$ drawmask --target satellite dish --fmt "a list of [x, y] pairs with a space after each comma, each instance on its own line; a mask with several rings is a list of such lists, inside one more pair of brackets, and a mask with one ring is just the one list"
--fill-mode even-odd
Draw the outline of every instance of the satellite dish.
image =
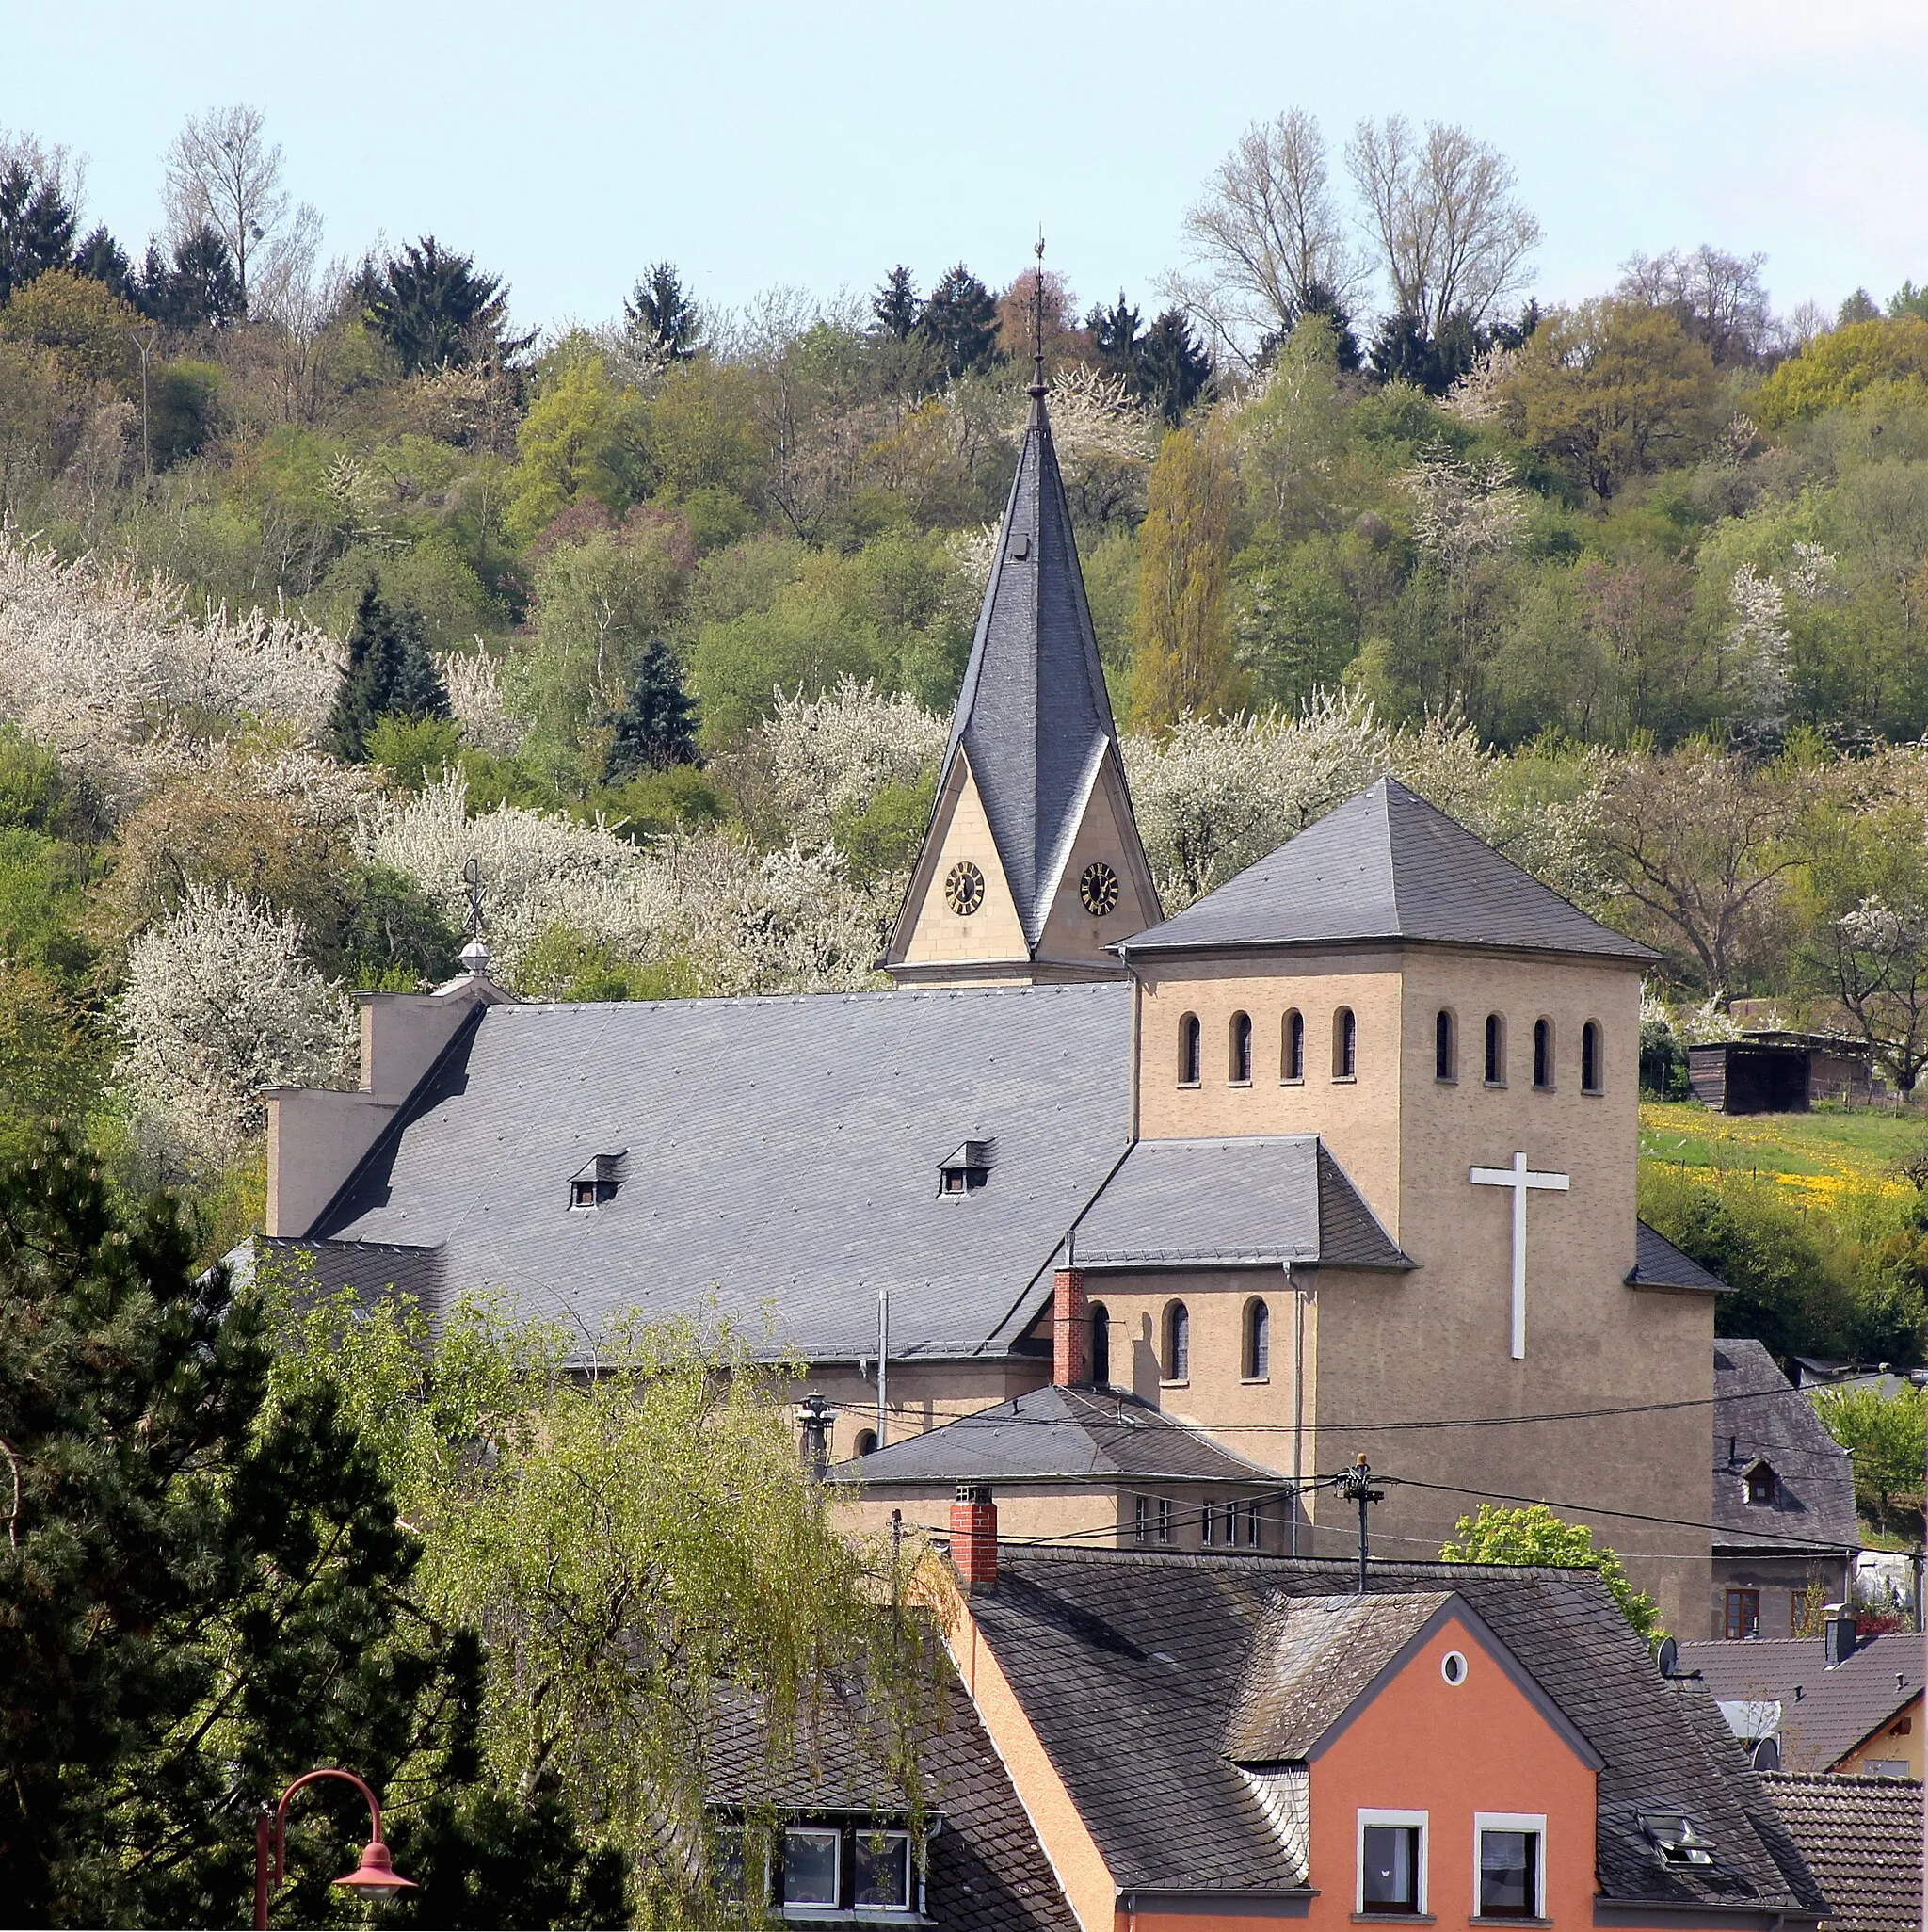
[[1751, 1767], [1758, 1772], [1777, 1772], [1780, 1768], [1780, 1752], [1777, 1738], [1771, 1734], [1757, 1739], [1750, 1755]]
[[1671, 1680], [1678, 1675], [1678, 1646], [1675, 1639], [1670, 1636], [1663, 1636], [1655, 1650], [1655, 1661], [1659, 1673], [1663, 1678]]

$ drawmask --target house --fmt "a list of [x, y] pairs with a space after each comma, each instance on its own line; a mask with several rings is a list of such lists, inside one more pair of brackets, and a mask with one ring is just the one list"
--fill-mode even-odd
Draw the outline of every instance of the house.
[[[1058, 1278], [1087, 1308], [1081, 1382], [1117, 1390], [1266, 1479], [1288, 1550], [1342, 1551], [1350, 1513], [1319, 1476], [1363, 1446], [1402, 1481], [1380, 1509], [1384, 1534], [1422, 1549], [1483, 1497], [1536, 1496], [1618, 1545], [1640, 1523], [1629, 1568], [1678, 1632], [1707, 1628], [1712, 1538], [1700, 1505], [1710, 1457], [1714, 1280], [1640, 1225], [1636, 1214], [1638, 988], [1651, 953], [1577, 909], [1392, 779], [1372, 785], [1216, 892], [1165, 918], [1133, 819], [1038, 384], [924, 846], [884, 958], [893, 990], [801, 997], [596, 1005], [519, 1002], [492, 983], [479, 947], [465, 976], [435, 995], [364, 994], [360, 1088], [270, 1094], [267, 1216], [257, 1259], [301, 1258], [318, 1288], [415, 1294], [433, 1316], [468, 1289], [574, 1330], [583, 1365], [621, 1318], [731, 1318], [831, 1408], [836, 1458], [1033, 1396], [1052, 1382]], [[1101, 1507], [1134, 1535], [1139, 1471], [1117, 1469]]]
[[1788, 1382], [1759, 1341], [1722, 1337], [1714, 1344], [1713, 1629], [1728, 1640], [1808, 1635], [1823, 1604], [1850, 1602], [1859, 1538], [1851, 1457], [1822, 1425], [1809, 1399]]
[[1827, 1932], [1919, 1932], [1924, 1921], [1923, 1869], [1923, 1789], [1919, 1782], [1782, 1772], [1764, 1774], [1759, 1779], [1828, 1905], [1823, 1924]]
[[1809, 1638], [1695, 1642], [1679, 1646], [1679, 1669], [1695, 1674], [1736, 1734], [1746, 1739], [1774, 1737], [1780, 1767], [1791, 1773], [1835, 1774], [1921, 1779], [1923, 1773], [1923, 1636], [1901, 1632], [1857, 1642], [1851, 1614], [1829, 1618], [1824, 1634]]
[[947, 1566], [938, 1577], [952, 1656], [1085, 1932], [1206, 1932], [1288, 1922], [1337, 1927], [1364, 1923], [1779, 1928], [1815, 1924], [1824, 1901], [1718, 1715], [1697, 1690], [1663, 1679], [1593, 1573], [1434, 1563], [1375, 1564], [1363, 1595], [1351, 1565], [1299, 1558], [998, 1543], [996, 1498], [979, 1489], [956, 1504]]

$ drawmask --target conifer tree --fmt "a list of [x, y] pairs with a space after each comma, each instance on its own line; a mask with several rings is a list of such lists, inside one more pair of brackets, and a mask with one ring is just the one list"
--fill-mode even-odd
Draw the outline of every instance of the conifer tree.
[[507, 290], [500, 277], [477, 273], [472, 256], [442, 248], [431, 233], [405, 247], [378, 269], [371, 264], [362, 273], [365, 319], [399, 358], [405, 375], [500, 362], [526, 347], [534, 335], [507, 336]]
[[75, 213], [56, 181], [42, 179], [24, 159], [16, 158], [0, 172], [0, 303], [48, 268], [70, 266], [77, 224]]
[[1137, 347], [1137, 387], [1145, 401], [1159, 411], [1169, 425], [1177, 426], [1210, 378], [1213, 367], [1208, 353], [1193, 340], [1189, 323], [1181, 311], [1174, 308], [1161, 314]]
[[989, 366], [997, 355], [998, 316], [996, 301], [984, 283], [961, 263], [946, 272], [934, 286], [917, 328], [942, 354], [947, 374], [954, 378]]
[[628, 330], [653, 357], [667, 362], [688, 361], [701, 348], [701, 315], [693, 298], [683, 287], [674, 266], [666, 261], [655, 263], [623, 303]]
[[1101, 305], [1094, 306], [1087, 315], [1085, 327], [1093, 338], [1099, 368], [1107, 377], [1123, 379], [1134, 394], [1139, 393], [1142, 341], [1140, 313], [1129, 305], [1121, 289], [1115, 307], [1108, 310]]
[[898, 342], [908, 341], [918, 325], [921, 310], [911, 271], [903, 264], [892, 269], [872, 300], [872, 313], [879, 332]]
[[699, 704], [683, 688], [679, 663], [667, 643], [651, 638], [637, 655], [623, 706], [608, 719], [616, 727], [605, 765], [607, 781], [616, 783], [642, 770], [662, 770], [675, 765], [700, 765], [697, 743]]
[[420, 619], [410, 607], [391, 608], [372, 581], [363, 589], [347, 642], [347, 660], [329, 727], [338, 755], [348, 763], [367, 760], [369, 736], [380, 717], [396, 716], [415, 720], [450, 717], [451, 709], [444, 683], [422, 642]]
[[1233, 484], [1219, 425], [1214, 421], [1197, 429], [1175, 429], [1166, 434], [1149, 475], [1147, 514], [1140, 531], [1140, 579], [1133, 626], [1131, 719], [1135, 730], [1162, 731], [1186, 715], [1229, 715], [1241, 707], [1247, 694], [1247, 680], [1234, 661], [1225, 596], [1230, 556]]

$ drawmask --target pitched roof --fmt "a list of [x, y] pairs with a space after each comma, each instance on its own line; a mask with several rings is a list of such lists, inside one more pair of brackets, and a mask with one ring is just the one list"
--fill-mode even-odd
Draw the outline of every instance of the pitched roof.
[[1279, 1135], [1139, 1141], [1078, 1225], [1072, 1239], [1073, 1257], [1083, 1266], [1326, 1265], [1403, 1268], [1414, 1265], [1388, 1234], [1318, 1135]]
[[1866, 1640], [1844, 1663], [1827, 1667], [1824, 1637], [1697, 1641], [1679, 1646], [1679, 1668], [1699, 1673], [1708, 1701], [1779, 1702], [1778, 1736], [1782, 1766], [1790, 1772], [1825, 1772], [1923, 1695], [1924, 1639], [1918, 1634], [1895, 1633]]
[[[1034, 947], [1040, 937], [1053, 893], [1107, 747], [1117, 755], [1117, 735], [1076, 550], [1074, 532], [1042, 396], [1034, 400], [954, 718], [943, 767], [946, 775], [960, 746], [969, 758], [1026, 938]], [[1120, 834], [1135, 844], [1137, 832], [1128, 814]]]
[[1658, 958], [1650, 949], [1595, 920], [1394, 779], [1385, 777], [1186, 910], [1124, 942], [1123, 953], [1397, 940], [1577, 954], [1645, 961]]
[[[1788, 1549], [1787, 1538], [1806, 1538], [1831, 1548], [1855, 1549], [1859, 1541], [1851, 1457], [1824, 1426], [1809, 1399], [1788, 1383], [1759, 1341], [1722, 1337], [1714, 1344], [1713, 1518], [1716, 1548]], [[1758, 1460], [1766, 1460], [1776, 1477], [1773, 1502], [1748, 1504], [1743, 1473]]]
[[956, 1482], [1173, 1480], [1276, 1485], [1277, 1474], [1227, 1451], [1202, 1432], [1177, 1422], [1135, 1397], [1119, 1391], [1047, 1385], [837, 1466], [836, 1478], [869, 1486]]
[[1679, 1249], [1656, 1230], [1642, 1221], [1637, 1223], [1635, 1265], [1626, 1278], [1628, 1286], [1724, 1294], [1734, 1292], [1728, 1285]]
[[[1226, 1757], [1226, 1726], [1253, 1646], [1283, 1597], [1329, 1597], [1351, 1588], [1351, 1568], [1338, 1561], [1059, 1550], [1005, 1544], [995, 1591], [972, 1595], [970, 1611], [1121, 1887], [1238, 1891], [1299, 1883], [1293, 1854], [1248, 1779]], [[1378, 1592], [1461, 1595], [1599, 1758], [1598, 1879], [1607, 1900], [1684, 1906], [1747, 1902], [1789, 1910], [1818, 1910], [1819, 1896], [1712, 1704], [1662, 1681], [1594, 1572], [1438, 1564], [1374, 1566]], [[1683, 1809], [1718, 1849], [1711, 1868], [1664, 1868], [1638, 1827], [1637, 1811]]]
[[1828, 1904], [1824, 1925], [1834, 1932], [1920, 1932], [1922, 1921], [1923, 1801], [1920, 1781], [1773, 1773], [1760, 1779]]

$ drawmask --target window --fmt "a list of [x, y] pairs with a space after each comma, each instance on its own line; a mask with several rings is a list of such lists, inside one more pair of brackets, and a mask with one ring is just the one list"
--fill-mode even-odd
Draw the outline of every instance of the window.
[[1475, 1814], [1479, 1917], [1532, 1919], [1542, 1917], [1542, 1892], [1544, 1817], [1511, 1814]]
[[940, 1178], [940, 1194], [946, 1196], [967, 1195], [984, 1187], [996, 1162], [996, 1141], [992, 1139], [971, 1139], [963, 1142], [939, 1164]]
[[1236, 1012], [1232, 1017], [1229, 1030], [1228, 1073], [1229, 1083], [1235, 1085], [1249, 1085], [1251, 1080], [1251, 1054], [1252, 1025], [1249, 1016], [1244, 1012]]
[[1173, 1506], [1170, 1498], [1160, 1498], [1157, 1502], [1157, 1525], [1156, 1541], [1162, 1545], [1168, 1545], [1172, 1538], [1173, 1518]]
[[1355, 1078], [1357, 1034], [1355, 1016], [1351, 1007], [1342, 1007], [1335, 1013], [1333, 1026], [1333, 1079], [1348, 1081]]
[[1505, 1046], [1503, 1019], [1496, 1013], [1486, 1017], [1485, 1031], [1485, 1083], [1490, 1087], [1505, 1086]]
[[781, 1898], [785, 1906], [836, 1908], [840, 1902], [842, 1831], [827, 1827], [789, 1827], [783, 1833]]
[[1436, 1055], [1436, 1079], [1441, 1082], [1456, 1081], [1456, 1040], [1454, 1015], [1447, 1009], [1440, 1009], [1436, 1016], [1435, 1038]]
[[1756, 1461], [1743, 1473], [1744, 1501], [1751, 1505], [1774, 1505], [1777, 1499], [1778, 1484], [1776, 1473], [1771, 1466], [1764, 1461]]
[[855, 1440], [854, 1454], [858, 1457], [863, 1457], [875, 1452], [878, 1446], [876, 1431], [870, 1429], [862, 1429], [858, 1432]]
[[1164, 1360], [1165, 1380], [1175, 1382], [1187, 1380], [1189, 1373], [1189, 1315], [1184, 1304], [1175, 1300], [1166, 1307], [1164, 1324]]
[[1141, 1495], [1134, 1498], [1134, 1513], [1133, 1523], [1134, 1540], [1141, 1545], [1148, 1544], [1152, 1538], [1152, 1499]]
[[1701, 1834], [1691, 1815], [1669, 1808], [1639, 1811], [1636, 1815], [1644, 1835], [1657, 1851], [1663, 1866], [1711, 1866], [1713, 1862], [1713, 1843]]
[[1554, 1085], [1553, 1026], [1550, 1020], [1543, 1018], [1535, 1021], [1534, 1032], [1534, 1060], [1533, 1084], [1536, 1089], [1550, 1090]]
[[592, 1210], [615, 1198], [619, 1183], [625, 1178], [626, 1151], [619, 1151], [597, 1154], [570, 1179], [570, 1207], [571, 1211]]
[[1109, 1326], [1108, 1312], [1102, 1304], [1094, 1303], [1089, 1308], [1090, 1342], [1089, 1357], [1091, 1380], [1096, 1387], [1104, 1388], [1110, 1384]]
[[1207, 1498], [1202, 1506], [1200, 1516], [1200, 1540], [1203, 1547], [1211, 1547], [1215, 1540], [1217, 1519], [1217, 1507], [1213, 1502]]
[[1269, 1377], [1269, 1312], [1267, 1305], [1262, 1299], [1255, 1299], [1247, 1304], [1245, 1312], [1244, 1348], [1244, 1375], [1246, 1380], [1263, 1380]]
[[1741, 1640], [1759, 1634], [1759, 1593], [1758, 1589], [1728, 1588], [1726, 1593], [1725, 1637], [1729, 1640]]
[[1468, 1673], [1468, 1664], [1464, 1653], [1455, 1650], [1447, 1651], [1441, 1660], [1441, 1679], [1450, 1686], [1455, 1687], [1465, 1682]]
[[1254, 1498], [1244, 1505], [1245, 1536], [1245, 1540], [1247, 1547], [1256, 1549], [1261, 1547], [1261, 1521], [1260, 1502]]
[[1200, 1079], [1200, 1023], [1197, 1015], [1187, 1014], [1181, 1020], [1179, 1033], [1179, 1064], [1178, 1078], [1180, 1086], [1198, 1086]]
[[1362, 1810], [1358, 1815], [1358, 1910], [1366, 1914], [1418, 1914], [1424, 1911], [1426, 1813]]
[[908, 1832], [871, 1829], [860, 1827], [855, 1831], [853, 1905], [859, 1908], [908, 1911], [911, 1904], [910, 1842]]
[[1587, 1021], [1582, 1030], [1582, 1090], [1588, 1094], [1600, 1094], [1603, 1090], [1603, 1071], [1601, 1063], [1601, 1030], [1598, 1022]]
[[1304, 1078], [1304, 1054], [1305, 1033], [1303, 1015], [1295, 1008], [1285, 1013], [1282, 1029], [1281, 1079], [1286, 1082], [1302, 1082]]

